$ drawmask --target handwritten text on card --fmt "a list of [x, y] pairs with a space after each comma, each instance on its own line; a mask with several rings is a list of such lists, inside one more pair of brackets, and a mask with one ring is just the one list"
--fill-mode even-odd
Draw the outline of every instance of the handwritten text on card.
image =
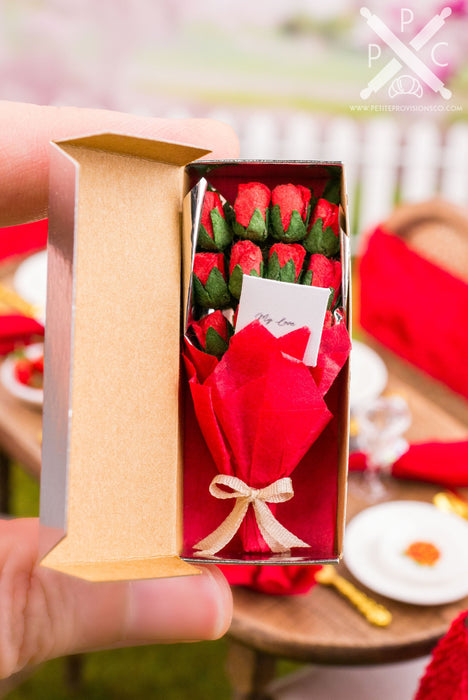
[[304, 363], [311, 367], [316, 365], [325, 314], [330, 293], [328, 288], [311, 287], [303, 285], [280, 282], [244, 275], [236, 326], [236, 333], [254, 320], [259, 320], [275, 337], [279, 337], [298, 328], [307, 327], [311, 333], [308, 345], [304, 356]]

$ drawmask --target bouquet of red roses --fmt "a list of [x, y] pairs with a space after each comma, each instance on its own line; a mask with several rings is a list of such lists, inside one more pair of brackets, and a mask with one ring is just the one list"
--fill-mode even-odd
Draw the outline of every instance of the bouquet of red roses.
[[[233, 499], [235, 503], [230, 513], [218, 527], [194, 546], [201, 556], [214, 556], [236, 536], [240, 536], [244, 552], [285, 552], [310, 545], [281, 524], [275, 516], [276, 505], [294, 498], [291, 474], [333, 417], [324, 398], [350, 354], [350, 342], [342, 306], [339, 213], [338, 205], [322, 197], [316, 198], [307, 186], [281, 183], [271, 190], [261, 182], [239, 183], [234, 204], [222, 200], [219, 192], [209, 191], [205, 195], [192, 274], [192, 310], [185, 339], [184, 359], [195, 415], [218, 472], [211, 481], [209, 493], [217, 499]], [[279, 282], [329, 288], [329, 298], [316, 366], [308, 367], [303, 360], [309, 337], [309, 330], [303, 327], [277, 338], [257, 320], [235, 333], [236, 314], [245, 276], [261, 277]]]

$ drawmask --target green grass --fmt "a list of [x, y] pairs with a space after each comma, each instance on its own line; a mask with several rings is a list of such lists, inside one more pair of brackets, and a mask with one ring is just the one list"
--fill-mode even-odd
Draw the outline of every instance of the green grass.
[[18, 465], [14, 463], [11, 472], [11, 497], [10, 506], [12, 514], [17, 517], [37, 517], [39, 514], [39, 486], [36, 480], [33, 479]]
[[137, 700], [141, 698], [162, 698], [166, 700], [222, 700], [230, 698], [229, 684], [224, 672], [224, 660], [226, 649], [226, 640], [214, 642], [165, 646], [161, 645], [108, 651], [88, 654], [83, 657], [82, 679], [78, 688], [73, 693], [66, 681], [66, 659], [59, 659], [46, 663], [30, 678], [8, 696], [8, 700], [36, 700], [41, 697], [50, 700], [66, 700], [71, 697], [78, 697], [90, 700]]

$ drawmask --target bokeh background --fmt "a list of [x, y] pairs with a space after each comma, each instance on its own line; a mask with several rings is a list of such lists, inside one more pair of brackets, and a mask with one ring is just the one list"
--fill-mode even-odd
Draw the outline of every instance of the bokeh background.
[[[417, 97], [417, 76], [403, 65], [397, 77], [407, 76], [395, 86], [400, 93], [389, 97], [390, 82], [365, 101], [359, 93], [394, 55], [359, 14], [364, 0], [254, 0], [99, 0], [0, 0], [0, 80], [2, 98], [44, 104], [100, 107], [139, 114], [178, 117], [189, 116], [213, 116], [233, 124], [241, 138], [242, 158], [337, 159], [345, 161], [354, 234], [390, 213], [396, 201], [419, 201], [438, 193], [452, 201], [468, 205], [468, 129], [468, 76], [466, 38], [468, 27], [468, 3], [464, 0], [418, 2], [414, 0], [372, 0], [366, 4], [406, 43], [445, 6], [453, 12], [418, 55], [453, 93], [447, 102], [423, 83], [423, 94]], [[369, 62], [369, 43], [373, 57], [380, 50], [380, 59]]]
[[[420, 96], [413, 71], [403, 68], [399, 76], [406, 75], [389, 96], [389, 83], [365, 101], [359, 94], [395, 54], [376, 36], [359, 12], [364, 0], [89, 0], [0, 0], [0, 98], [43, 104], [106, 108], [145, 115], [177, 117], [198, 116], [219, 118], [233, 125], [240, 135], [242, 158], [333, 159], [344, 160], [347, 176], [352, 230], [356, 240], [369, 227], [387, 217], [399, 202], [421, 201], [437, 195], [464, 206], [468, 205], [468, 1], [420, 2], [413, 0], [373, 0], [366, 3], [406, 43], [445, 6], [453, 11], [420, 56], [453, 93], [448, 101], [424, 85]], [[92, 654], [71, 666], [63, 659], [46, 664], [7, 696], [15, 700], [46, 697], [55, 700], [72, 696], [93, 698], [185, 698], [210, 700], [230, 697], [224, 671], [225, 641], [211, 643], [144, 648]], [[37, 486], [18, 467], [14, 474], [14, 508], [17, 515], [36, 515], [38, 510]], [[380, 47], [381, 56], [369, 65], [369, 43]], [[440, 41], [436, 56], [442, 66], [433, 63], [430, 50]], [[413, 21], [401, 27], [401, 8]]]

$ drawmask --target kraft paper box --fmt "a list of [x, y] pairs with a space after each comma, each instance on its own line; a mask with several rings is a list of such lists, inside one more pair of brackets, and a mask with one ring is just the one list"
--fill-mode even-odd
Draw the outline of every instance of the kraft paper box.
[[[190, 281], [193, 231], [197, 231], [206, 183], [216, 186], [228, 200], [238, 182], [261, 181], [270, 186], [290, 182], [310, 183], [332, 177], [341, 181], [341, 257], [343, 269], [342, 293], [349, 320], [349, 257], [344, 179], [341, 165], [304, 162], [195, 161], [209, 152], [191, 146], [106, 133], [51, 144], [47, 310], [45, 353], [45, 388], [40, 516], [42, 565], [94, 581], [149, 578], [197, 574], [196, 562], [209, 560], [227, 563], [316, 563], [340, 559], [344, 525], [348, 452], [348, 363], [342, 368], [329, 393], [333, 419], [299, 467], [306, 488], [296, 488], [293, 500], [277, 505], [277, 519], [296, 529], [306, 523], [309, 547], [298, 550], [299, 554], [247, 553], [227, 548], [215, 557], [202, 557], [194, 548], [198, 540], [216, 527], [232, 508], [233, 501], [216, 501], [207, 490], [215, 466], [196, 423], [180, 359], [181, 338], [187, 314], [186, 302]], [[321, 455], [328, 452], [327, 472], [320, 468]]]

